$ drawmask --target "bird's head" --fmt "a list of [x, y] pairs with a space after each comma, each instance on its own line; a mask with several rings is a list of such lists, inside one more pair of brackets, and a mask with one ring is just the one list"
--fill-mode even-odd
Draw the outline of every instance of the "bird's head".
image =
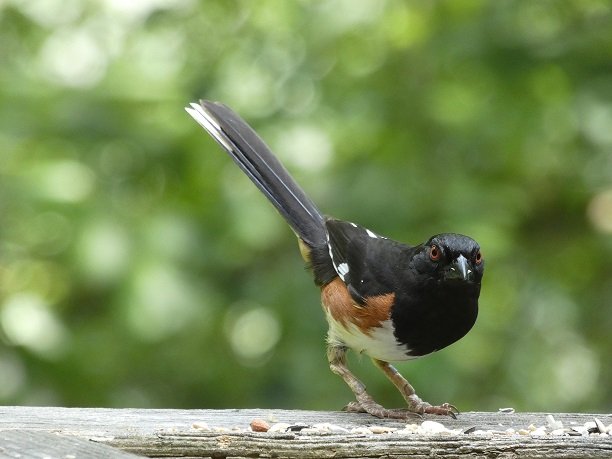
[[452, 233], [444, 233], [433, 236], [421, 246], [413, 261], [414, 266], [420, 273], [433, 277], [437, 282], [454, 283], [480, 284], [484, 271], [484, 263], [479, 244], [471, 238], [463, 235]]

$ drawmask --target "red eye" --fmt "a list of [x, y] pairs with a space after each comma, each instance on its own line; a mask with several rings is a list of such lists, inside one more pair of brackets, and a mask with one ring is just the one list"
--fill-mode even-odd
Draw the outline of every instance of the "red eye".
[[482, 261], [482, 255], [480, 250], [478, 250], [475, 255], [474, 258], [474, 260], [476, 264], [480, 264]]
[[432, 245], [430, 248], [429, 254], [430, 258], [432, 261], [436, 261], [440, 260], [441, 256], [441, 252], [439, 248], [435, 245]]

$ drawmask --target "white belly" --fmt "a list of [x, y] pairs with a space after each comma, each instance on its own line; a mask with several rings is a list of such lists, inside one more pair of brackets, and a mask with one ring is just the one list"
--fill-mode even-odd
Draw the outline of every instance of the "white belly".
[[373, 358], [384, 361], [400, 361], [414, 359], [415, 357], [407, 355], [409, 349], [404, 345], [399, 344], [395, 339], [393, 325], [391, 320], [387, 320], [381, 323], [381, 326], [371, 329], [369, 334], [362, 333], [360, 329], [353, 324], [347, 323], [346, 327], [342, 324], [334, 320], [328, 312], [326, 312], [327, 320], [329, 324], [328, 342], [333, 345], [344, 345], [359, 353], [365, 354]]

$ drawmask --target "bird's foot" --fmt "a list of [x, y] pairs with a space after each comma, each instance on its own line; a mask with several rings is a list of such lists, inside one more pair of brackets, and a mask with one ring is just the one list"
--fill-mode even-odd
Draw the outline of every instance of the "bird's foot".
[[367, 413], [378, 418], [397, 419], [407, 419], [411, 417], [421, 417], [418, 413], [411, 411], [407, 408], [399, 409], [387, 409], [370, 399], [369, 401], [363, 402], [354, 401], [345, 406], [343, 410], [348, 412], [359, 413]]
[[410, 383], [391, 365], [387, 362], [376, 359], [373, 359], [374, 364], [379, 367], [400, 392], [407, 403], [408, 407], [408, 411], [421, 415], [426, 414], [432, 414], [449, 416], [455, 418], [459, 412], [456, 407], [448, 403], [443, 404], [438, 406], [434, 406], [424, 401], [416, 394], [414, 389]]
[[401, 419], [407, 419], [415, 416], [420, 417], [424, 414], [432, 414], [446, 416], [451, 416], [454, 420], [459, 412], [454, 405], [447, 403], [437, 406], [435, 406], [423, 401], [417, 397], [411, 398], [408, 408], [394, 409], [387, 409], [370, 398], [365, 400], [350, 402], [343, 410], [348, 412], [361, 413], [367, 413], [378, 418]]

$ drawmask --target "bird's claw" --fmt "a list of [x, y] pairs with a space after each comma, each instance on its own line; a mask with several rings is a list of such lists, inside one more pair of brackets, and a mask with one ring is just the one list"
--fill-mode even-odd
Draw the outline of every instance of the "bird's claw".
[[453, 418], [453, 419], [457, 419], [457, 415], [461, 412], [453, 405], [448, 403], [443, 403], [442, 405], [436, 406], [431, 405], [423, 407], [423, 413], [441, 415], [449, 416]]
[[422, 414], [432, 414], [436, 415], [449, 416], [455, 419], [459, 411], [455, 406], [449, 403], [444, 403], [440, 405], [433, 405], [423, 400], [414, 393], [406, 397], [405, 397], [410, 410]]

